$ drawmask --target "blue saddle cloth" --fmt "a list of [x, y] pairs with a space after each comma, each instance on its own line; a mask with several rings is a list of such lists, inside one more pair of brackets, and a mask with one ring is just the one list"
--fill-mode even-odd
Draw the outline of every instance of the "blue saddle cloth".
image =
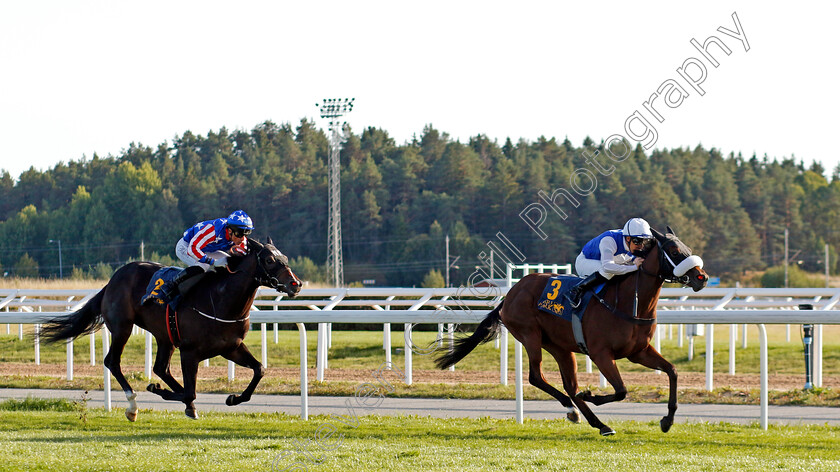
[[573, 312], [576, 316], [581, 317], [593, 294], [601, 291], [606, 283], [601, 283], [585, 293], [579, 306], [576, 310], [573, 310], [569, 302], [569, 291], [583, 281], [582, 277], [561, 275], [549, 278], [544, 290], [537, 303], [537, 308], [542, 311], [558, 316], [570, 322]]
[[178, 295], [171, 300], [164, 300], [160, 290], [161, 286], [177, 277], [185, 269], [178, 267], [164, 267], [154, 273], [146, 289], [145, 294], [141, 301], [141, 304], [149, 298], [160, 300], [160, 304], [168, 303], [171, 309], [175, 310], [181, 299], [181, 295]]

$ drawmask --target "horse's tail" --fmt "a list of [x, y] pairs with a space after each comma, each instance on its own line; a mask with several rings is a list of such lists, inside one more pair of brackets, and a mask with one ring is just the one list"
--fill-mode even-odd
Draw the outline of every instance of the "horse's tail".
[[84, 334], [93, 332], [100, 328], [105, 321], [101, 315], [101, 304], [103, 299], [106, 286], [83, 306], [78, 310], [67, 316], [56, 317], [43, 326], [38, 337], [47, 343], [53, 343], [64, 340], [74, 339]]
[[486, 316], [472, 335], [455, 339], [453, 348], [435, 359], [435, 365], [440, 369], [445, 369], [454, 365], [475, 349], [480, 344], [488, 342], [496, 338], [500, 332], [501, 324], [500, 311], [504, 302], [502, 302]]

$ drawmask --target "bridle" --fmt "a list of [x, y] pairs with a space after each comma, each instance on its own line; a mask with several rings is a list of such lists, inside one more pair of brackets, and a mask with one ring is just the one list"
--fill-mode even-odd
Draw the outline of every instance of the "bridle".
[[[254, 278], [259, 284], [270, 287], [276, 290], [285, 292], [286, 285], [280, 281], [277, 277], [273, 276], [268, 270], [265, 264], [262, 255], [264, 251], [269, 251], [273, 257], [281, 263], [286, 270], [290, 270], [288, 264], [283, 262], [286, 256], [275, 249], [271, 249], [266, 245], [256, 254], [258, 269], [261, 271]], [[283, 257], [283, 259], [279, 259], [278, 255]]]
[[640, 271], [650, 276], [660, 278], [665, 282], [670, 283], [677, 283], [688, 286], [690, 279], [687, 273], [691, 268], [698, 266], [702, 268], [703, 262], [699, 256], [693, 255], [689, 255], [681, 262], [675, 263], [666, 250], [666, 246], [673, 246], [678, 244], [674, 241], [670, 240], [663, 244], [657, 238], [656, 242], [659, 249], [659, 273], [655, 274], [647, 271], [643, 266], [640, 266]]

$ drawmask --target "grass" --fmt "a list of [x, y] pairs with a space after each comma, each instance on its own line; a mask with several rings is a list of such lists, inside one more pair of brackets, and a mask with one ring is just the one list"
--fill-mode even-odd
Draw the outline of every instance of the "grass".
[[0, 469], [11, 471], [96, 470], [124, 471], [167, 470], [175, 471], [318, 470], [390, 471], [395, 470], [499, 471], [540, 470], [556, 471], [601, 469], [661, 471], [790, 470], [830, 471], [840, 469], [840, 427], [771, 425], [765, 432], [756, 425], [710, 424], [706, 423], [676, 424], [668, 434], [660, 433], [657, 423], [617, 422], [610, 424], [619, 434], [604, 439], [593, 428], [558, 420], [526, 420], [522, 426], [511, 420], [360, 416], [317, 416], [304, 421], [295, 416], [280, 414], [238, 414], [207, 412], [199, 421], [188, 420], [180, 412], [142, 411], [140, 423], [126, 423], [121, 410], [106, 412], [101, 409], [69, 410], [62, 404], [53, 409], [45, 408], [45, 403], [32, 401], [32, 408], [0, 406]]

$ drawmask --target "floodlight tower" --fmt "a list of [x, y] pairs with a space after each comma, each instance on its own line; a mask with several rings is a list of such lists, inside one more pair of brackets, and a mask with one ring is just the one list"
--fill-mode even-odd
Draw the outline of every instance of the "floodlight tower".
[[320, 108], [320, 117], [329, 119], [330, 141], [329, 167], [328, 238], [328, 248], [327, 269], [336, 287], [343, 286], [343, 266], [341, 226], [340, 191], [340, 153], [341, 145], [344, 140], [343, 132], [346, 124], [338, 119], [351, 112], [355, 98], [325, 99], [321, 104], [315, 104]]

